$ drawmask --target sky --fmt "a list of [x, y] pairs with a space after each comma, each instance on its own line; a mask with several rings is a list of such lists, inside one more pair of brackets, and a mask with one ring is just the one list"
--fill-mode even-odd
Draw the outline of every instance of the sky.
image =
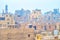
[[8, 7], [9, 12], [10, 12], [14, 13], [16, 9], [17, 10], [20, 10], [22, 8], [26, 10], [29, 9], [29, 10], [40, 9], [43, 13], [47, 11], [52, 10], [55, 8], [59, 8], [60, 10], [60, 0], [0, 0], [0, 14], [4, 8], [5, 10], [5, 6], [7, 3]]

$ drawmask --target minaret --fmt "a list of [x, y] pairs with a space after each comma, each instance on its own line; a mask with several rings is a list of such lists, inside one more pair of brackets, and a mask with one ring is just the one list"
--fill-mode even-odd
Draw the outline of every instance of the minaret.
[[5, 5], [5, 13], [8, 13], [8, 5]]

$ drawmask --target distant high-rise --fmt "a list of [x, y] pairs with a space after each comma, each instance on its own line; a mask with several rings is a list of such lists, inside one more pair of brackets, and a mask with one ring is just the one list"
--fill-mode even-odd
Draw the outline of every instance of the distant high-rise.
[[54, 9], [54, 14], [58, 14], [59, 13], [59, 9]]
[[8, 13], [8, 5], [5, 5], [5, 13]]
[[15, 14], [17, 14], [21, 16], [23, 16], [25, 14], [25, 10], [23, 9], [19, 10], [17, 10], [16, 9]]

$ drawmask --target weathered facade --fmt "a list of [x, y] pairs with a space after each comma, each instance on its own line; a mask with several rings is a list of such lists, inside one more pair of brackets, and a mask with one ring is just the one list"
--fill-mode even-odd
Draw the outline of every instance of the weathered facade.
[[10, 26], [10, 28], [5, 29], [7, 28], [3, 29], [0, 29], [0, 40], [34, 40], [35, 38], [33, 37], [35, 37], [34, 33], [34, 29], [33, 28], [29, 28], [25, 27], [27, 25], [22, 25], [21, 27], [17, 28], [14, 27], [16, 26], [12, 27], [14, 26]]
[[7, 28], [8, 25], [15, 25], [14, 16], [10, 14], [3, 14], [5, 15], [1, 15], [0, 18], [0, 28]]

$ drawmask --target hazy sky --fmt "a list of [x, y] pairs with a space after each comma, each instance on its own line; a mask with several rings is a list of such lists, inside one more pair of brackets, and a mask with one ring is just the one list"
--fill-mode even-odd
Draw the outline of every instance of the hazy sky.
[[13, 12], [13, 14], [15, 10], [23, 8], [26, 10], [28, 9], [32, 10], [37, 9], [41, 9], [43, 12], [51, 10], [55, 8], [60, 8], [60, 0], [0, 0], [0, 13], [1, 13], [3, 9], [4, 9], [6, 4], [8, 5], [9, 12]]

